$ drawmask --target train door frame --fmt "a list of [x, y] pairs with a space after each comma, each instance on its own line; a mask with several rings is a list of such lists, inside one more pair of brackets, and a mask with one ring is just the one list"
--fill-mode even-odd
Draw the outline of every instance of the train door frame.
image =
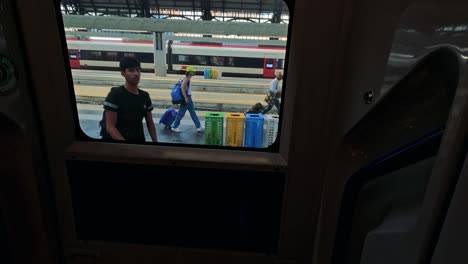
[[[265, 54], [264, 57], [263, 69], [263, 73], [262, 74], [264, 78], [273, 78], [275, 75], [276, 65], [277, 67], [276, 60], [277, 60], [273, 55]], [[270, 65], [270, 60], [272, 66], [270, 67], [267, 66]]]
[[[80, 53], [78, 49], [69, 49], [68, 51], [68, 55], [70, 66], [73, 69], [79, 69], [80, 67]], [[75, 51], [75, 58], [72, 58], [72, 52]]]

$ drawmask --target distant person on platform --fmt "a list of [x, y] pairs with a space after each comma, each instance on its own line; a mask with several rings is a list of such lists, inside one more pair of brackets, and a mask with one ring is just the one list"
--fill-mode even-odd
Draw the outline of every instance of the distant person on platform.
[[279, 99], [281, 96], [281, 91], [279, 88], [279, 81], [281, 81], [283, 77], [282, 73], [281, 72], [277, 72], [274, 79], [272, 80], [270, 85], [270, 89], [265, 99], [268, 105], [266, 106], [262, 112], [262, 114], [265, 114], [270, 111], [273, 107], [274, 105], [277, 109], [279, 113], [280, 110], [280, 103]]
[[120, 62], [120, 68], [121, 74], [125, 79], [125, 83], [120, 86], [112, 88], [105, 99], [103, 119], [100, 123], [101, 127], [101, 135], [103, 139], [134, 142], [145, 142], [142, 119], [145, 118], [148, 131], [153, 142], [157, 142], [156, 131], [152, 116], [153, 105], [148, 92], [139, 89], [138, 85], [140, 81], [141, 71], [140, 63], [135, 57], [124, 57]]
[[179, 127], [181, 121], [185, 115], [186, 111], [188, 110], [196, 128], [197, 132], [204, 132], [204, 127], [200, 123], [199, 119], [195, 111], [194, 104], [192, 100], [190, 87], [191, 79], [195, 74], [195, 69], [191, 66], [186, 67], [186, 73], [181, 85], [181, 91], [183, 96], [185, 100], [180, 106], [176, 118], [172, 127], [172, 131], [179, 133], [183, 131]]

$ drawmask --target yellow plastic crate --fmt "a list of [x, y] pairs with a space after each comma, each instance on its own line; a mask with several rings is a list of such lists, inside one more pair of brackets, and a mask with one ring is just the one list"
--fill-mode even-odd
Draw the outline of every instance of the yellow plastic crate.
[[242, 113], [226, 113], [226, 129], [225, 144], [226, 146], [241, 147], [243, 146], [245, 115]]

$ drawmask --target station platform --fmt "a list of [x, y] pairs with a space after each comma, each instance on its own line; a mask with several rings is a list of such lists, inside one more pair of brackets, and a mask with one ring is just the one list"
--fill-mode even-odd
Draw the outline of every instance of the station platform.
[[[191, 87], [192, 91], [220, 92], [225, 93], [235, 93], [256, 94], [265, 93], [269, 88], [270, 83], [272, 79], [264, 78], [223, 77], [216, 79], [205, 79], [204, 76], [196, 75], [191, 79], [193, 80]], [[81, 70], [72, 70], [73, 80], [75, 84], [104, 86], [114, 86], [122, 84], [123, 78], [119, 71], [103, 71]], [[178, 81], [184, 78], [184, 74], [168, 74], [164, 77], [160, 76], [155, 76], [154, 73], [146, 73], [141, 73], [140, 86], [143, 88], [151, 88], [170, 89]]]
[[[220, 79], [205, 79], [201, 76], [197, 75], [192, 78], [191, 88], [193, 101], [197, 110], [229, 112], [245, 112], [258, 102], [264, 102], [265, 96], [269, 90], [270, 79], [241, 78], [231, 77], [227, 77]], [[111, 87], [123, 84], [123, 78], [119, 72], [103, 71], [94, 71], [72, 70], [74, 85], [74, 89], [77, 103], [86, 104], [102, 104]], [[170, 92], [174, 84], [184, 76], [181, 75], [170, 74], [164, 77], [155, 76], [151, 73], [142, 73], [140, 84], [141, 88], [149, 93], [155, 107], [161, 109], [165, 109], [172, 106]], [[274, 107], [272, 114], [276, 109]]]
[[[161, 117], [166, 109], [154, 109], [152, 112], [153, 119], [155, 126], [159, 142], [181, 144], [197, 144], [201, 145], [205, 144], [205, 133], [197, 132], [188, 112], [182, 120], [179, 127], [182, 131], [182, 133], [178, 133], [174, 132], [170, 129], [165, 128], [164, 124], [158, 124]], [[103, 107], [99, 105], [83, 104], [78, 104], [77, 107], [80, 127], [86, 135], [92, 138], [100, 139], [101, 137], [99, 134], [100, 130], [99, 123], [102, 117]], [[201, 124], [205, 127], [205, 118], [204, 118], [206, 111], [196, 111]], [[143, 119], [145, 138], [147, 142], [151, 142], [151, 139], [145, 125], [145, 121]]]
[[[158, 139], [158, 142], [163, 143], [184, 144], [205, 145], [205, 132], [196, 132], [196, 128], [188, 112], [182, 120], [179, 127], [183, 132], [178, 133], [166, 128], [164, 124], [159, 124], [161, 117], [166, 109], [154, 109], [152, 112], [153, 119], [155, 126]], [[99, 135], [100, 129], [99, 122], [102, 117], [103, 107], [99, 105], [83, 104], [78, 104], [77, 106], [79, 122], [81, 130], [88, 136], [92, 138], [100, 139], [102, 137]], [[205, 114], [209, 111], [196, 111], [197, 115], [202, 126], [206, 126]], [[143, 119], [144, 127], [144, 131], [146, 142], [151, 142], [151, 139], [145, 125], [145, 121]], [[226, 135], [226, 121], [223, 124], [223, 140]], [[266, 114], [268, 115], [273, 114], [273, 111]]]

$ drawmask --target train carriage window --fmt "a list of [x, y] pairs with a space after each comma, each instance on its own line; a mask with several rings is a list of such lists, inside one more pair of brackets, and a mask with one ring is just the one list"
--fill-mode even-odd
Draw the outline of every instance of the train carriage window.
[[276, 68], [279, 69], [284, 69], [284, 59], [277, 59], [277, 64]]
[[136, 58], [137, 57], [141, 63], [153, 63], [154, 61], [154, 54], [150, 53], [137, 53], [137, 54]]
[[197, 65], [207, 65], [207, 61], [208, 61], [206, 56], [194, 56], [195, 62], [193, 62]]
[[88, 54], [90, 53], [86, 50], [81, 50], [80, 53], [80, 59], [82, 60], [86, 60], [89, 56]]
[[210, 60], [211, 65], [216, 66], [223, 66], [224, 64], [224, 57], [218, 56], [212, 56], [211, 55]]
[[178, 55], [177, 57], [177, 61], [180, 63], [186, 63], [190, 62], [190, 56], [188, 55]]
[[70, 50], [70, 59], [75, 60], [77, 59], [77, 51], [75, 50]]
[[118, 52], [106, 52], [105, 55], [105, 60], [112, 61], [117, 61], [118, 59]]
[[268, 69], [273, 69], [275, 65], [274, 62], [276, 61], [273, 59], [266, 59], [266, 61], [265, 68]]
[[102, 52], [100, 51], [88, 51], [87, 56], [88, 54], [88, 59], [91, 60], [102, 60]]
[[235, 58], [235, 67], [248, 68], [263, 68], [263, 66], [264, 58], [246, 58], [239, 57]]
[[[245, 149], [253, 151], [278, 151], [279, 145], [277, 138], [280, 133], [282, 96], [286, 88], [285, 81], [280, 80], [277, 87], [270, 87], [276, 71], [286, 74], [287, 30], [282, 30], [289, 27], [289, 8], [286, 2], [276, 1], [258, 7], [266, 10], [252, 9], [254, 18], [248, 20], [236, 18], [239, 13], [220, 9], [213, 13], [223, 17], [211, 21], [223, 23], [226, 31], [221, 35], [217, 32], [181, 32], [173, 33], [174, 38], [151, 38], [152, 32], [131, 28], [128, 19], [142, 10], [120, 10], [118, 14], [105, 12], [99, 17], [123, 20], [109, 24], [110, 29], [87, 28], [76, 31], [72, 24], [87, 16], [95, 14], [93, 10], [71, 8], [69, 1], [61, 1], [61, 8], [57, 10], [65, 18], [71, 14], [63, 10], [75, 10], [73, 22], [67, 22], [63, 34], [69, 52], [72, 79], [75, 89], [80, 88], [80, 95], [76, 96], [78, 117], [81, 130], [80, 140], [96, 140], [111, 141], [124, 138], [123, 143], [152, 144], [153, 131], [147, 129], [147, 122], [153, 122], [160, 143], [169, 143], [175, 145], [207, 145], [211, 148], [234, 149]], [[119, 64], [124, 57], [135, 57], [140, 63], [141, 73], [134, 80], [145, 97], [133, 102], [125, 82], [134, 77], [121, 74]], [[184, 78], [187, 69], [193, 69], [195, 75], [191, 77], [189, 94], [194, 104], [173, 106], [170, 90], [178, 81]], [[230, 33], [229, 23], [259, 23], [259, 36], [252, 36], [247, 26], [244, 36], [242, 30]], [[141, 24], [143, 27], [157, 21], [159, 8], [152, 2], [145, 7], [150, 13], [146, 22]], [[185, 10], [185, 16], [197, 24], [201, 6], [194, 0], [192, 9]], [[99, 3], [99, 10], [112, 10], [111, 1]], [[264, 101], [271, 88], [282, 92]], [[107, 122], [108, 113], [118, 116], [114, 124]], [[272, 23], [272, 18], [281, 10], [281, 19]], [[278, 36], [266, 36], [264, 32], [280, 32]], [[146, 114], [151, 111], [152, 119], [148, 120]], [[241, 4], [241, 0], [235, 0], [232, 5]], [[171, 18], [166, 18], [165, 24], [171, 24]], [[239, 93], [239, 83], [242, 83], [243, 91]], [[270, 63], [265, 63], [265, 57], [271, 58]], [[273, 30], [262, 30], [265, 25]], [[139, 136], [125, 138], [130, 134]], [[263, 17], [258, 20], [258, 11]], [[186, 109], [190, 113], [182, 116]], [[167, 10], [171, 9], [169, 0]], [[192, 27], [196, 30], [201, 27]], [[171, 107], [174, 111], [168, 112]]]
[[123, 56], [128, 57], [135, 57], [135, 53], [133, 52], [125, 52], [124, 51]]

